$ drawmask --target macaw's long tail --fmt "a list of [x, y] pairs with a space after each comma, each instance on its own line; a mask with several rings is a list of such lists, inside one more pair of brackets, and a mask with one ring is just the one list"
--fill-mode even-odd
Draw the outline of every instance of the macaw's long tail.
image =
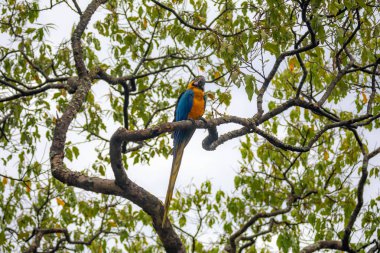
[[192, 136], [194, 132], [193, 130], [188, 130], [190, 131], [181, 131], [177, 133], [175, 133], [174, 142], [173, 159], [171, 172], [167, 191], [164, 208], [164, 214], [163, 218], [162, 227], [164, 227], [168, 214], [170, 204], [172, 197], [175, 184], [181, 163], [183, 154], [185, 148]]

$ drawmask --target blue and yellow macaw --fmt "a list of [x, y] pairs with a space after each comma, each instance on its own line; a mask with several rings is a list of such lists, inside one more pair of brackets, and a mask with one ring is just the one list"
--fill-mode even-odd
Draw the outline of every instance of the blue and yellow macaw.
[[[199, 76], [192, 80], [189, 84], [186, 91], [183, 92], [178, 99], [175, 111], [175, 117], [174, 121], [189, 120], [197, 120], [201, 118], [204, 113], [205, 109], [206, 101], [204, 91], [205, 79], [203, 76]], [[184, 149], [190, 140], [196, 129], [188, 129], [184, 130], [174, 130], [174, 140], [172, 168], [167, 191], [164, 209], [164, 213], [162, 226], [164, 226], [167, 218], [170, 202], [171, 201], [176, 179], [178, 174], [184, 150]]]

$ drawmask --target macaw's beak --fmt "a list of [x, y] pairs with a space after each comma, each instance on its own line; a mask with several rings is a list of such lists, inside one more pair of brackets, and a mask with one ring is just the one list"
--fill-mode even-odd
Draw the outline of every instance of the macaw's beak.
[[193, 84], [193, 86], [195, 86], [203, 90], [204, 90], [205, 82], [206, 84], [205, 77], [203, 76], [199, 76], [195, 78]]

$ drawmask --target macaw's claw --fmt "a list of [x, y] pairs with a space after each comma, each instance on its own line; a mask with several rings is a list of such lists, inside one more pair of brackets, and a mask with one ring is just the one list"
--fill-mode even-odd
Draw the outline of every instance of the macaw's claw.
[[207, 120], [203, 117], [201, 117], [198, 119], [202, 121], [207, 125], [208, 124]]
[[190, 119], [187, 119], [191, 121], [193, 126], [195, 127], [196, 125], [196, 123], [194, 119], [188, 118]]

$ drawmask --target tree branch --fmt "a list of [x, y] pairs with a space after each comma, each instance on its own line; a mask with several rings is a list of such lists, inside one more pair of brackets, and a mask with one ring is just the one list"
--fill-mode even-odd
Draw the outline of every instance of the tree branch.
[[376, 96], [376, 77], [375, 73], [377, 69], [378, 64], [377, 62], [373, 68], [373, 72], [371, 82], [372, 80], [371, 92], [370, 99], [369, 97], [367, 108], [367, 114], [371, 114], [372, 112], [372, 108], [374, 100]]
[[57, 119], [56, 125], [53, 136], [53, 140], [50, 152], [51, 171], [54, 177], [63, 183], [94, 192], [123, 197], [130, 200], [139, 206], [153, 218], [153, 225], [168, 252], [185, 252], [182, 244], [179, 238], [170, 224], [163, 229], [161, 227], [163, 211], [163, 206], [159, 199], [154, 196], [128, 179], [121, 162], [121, 145], [120, 130], [116, 131], [110, 141], [111, 165], [115, 173], [116, 181], [87, 176], [67, 169], [63, 161], [64, 157], [64, 150], [68, 128], [84, 102], [91, 87], [91, 79], [83, 62], [80, 38], [92, 15], [100, 5], [106, 1], [93, 0], [89, 5], [81, 17], [80, 21], [74, 32], [72, 39], [73, 51], [79, 78], [78, 82], [81, 83], [75, 92], [61, 118]]
[[362, 169], [362, 174], [359, 181], [357, 188], [357, 203], [344, 230], [344, 234], [342, 239], [342, 243], [343, 249], [348, 250], [350, 250], [349, 242], [353, 226], [356, 220], [363, 205], [363, 199], [364, 187], [367, 179], [368, 173], [368, 163], [370, 158], [369, 157], [368, 153], [364, 147], [356, 131], [353, 131], [356, 139], [361, 149], [363, 156], [363, 161], [361, 171]]
[[319, 241], [311, 245], [307, 246], [302, 249], [301, 249], [300, 253], [310, 253], [323, 249], [330, 249], [341, 250], [343, 249], [341, 241]]
[[99, 6], [107, 2], [107, 0], [93, 0], [88, 6], [83, 14], [83, 15], [80, 16], [80, 20], [73, 33], [71, 40], [75, 64], [78, 74], [80, 78], [84, 77], [87, 73], [87, 69], [84, 62], [83, 57], [83, 49], [81, 43], [81, 39], [82, 35], [88, 24], [93, 15]]
[[83, 15], [82, 11], [81, 11], [80, 7], [77, 2], [76, 0], [72, 0], [74, 4], [74, 5], [76, 8], [79, 14], [79, 15]]
[[261, 212], [256, 214], [252, 217], [235, 232], [230, 236], [229, 241], [230, 250], [229, 251], [230, 253], [234, 253], [236, 252], [237, 244], [237, 239], [250, 227], [258, 220], [262, 218], [265, 218], [274, 217], [281, 214], [284, 214], [290, 211], [293, 203], [297, 202], [297, 198], [291, 195], [290, 195], [287, 201], [286, 207], [283, 209], [275, 210], [271, 212], [267, 213], [265, 212]]
[[[312, 39], [312, 43], [300, 48], [296, 48], [282, 53], [277, 58], [272, 68], [272, 69], [268, 75], [264, 80], [263, 84], [259, 91], [259, 93], [257, 97], [257, 103], [258, 113], [257, 111], [258, 118], [260, 118], [264, 112], [262, 108], [263, 98], [264, 94], [266, 91], [271, 81], [277, 72], [278, 69], [281, 63], [286, 57], [298, 54], [312, 49], [318, 46], [319, 42]], [[298, 43], [299, 45], [302, 41], [302, 40], [306, 38], [306, 36], [305, 35], [300, 38], [300, 42]], [[311, 32], [306, 33], [307, 34]]]
[[[66, 85], [61, 83], [57, 84], [49, 84], [45, 85], [40, 88], [35, 89], [31, 90], [25, 90], [18, 88], [17, 89], [18, 93], [17, 94], [6, 97], [0, 98], [0, 102], [5, 102], [15, 100], [19, 98], [24, 97], [35, 95], [43, 92], [50, 89], [62, 89], [66, 88]], [[0, 80], [0, 83], [2, 83], [4, 84], [2, 80]], [[12, 88], [16, 89], [15, 87]]]
[[[232, 34], [224, 34], [217, 31], [213, 29], [208, 25], [205, 25], [205, 27], [200, 27], [192, 25], [187, 22], [174, 10], [166, 5], [163, 4], [155, 0], [152, 0], [155, 4], [166, 10], [170, 12], [176, 17], [179, 22], [185, 26], [190, 28], [194, 30], [201, 31], [209, 31], [222, 37], [233, 37], [251, 29], [253, 28], [246, 28], [242, 30]], [[214, 19], [210, 24], [211, 26], [211, 24], [216, 21]], [[217, 16], [220, 17], [221, 15]]]
[[121, 149], [121, 143], [126, 140], [123, 138], [124, 130], [123, 128], [119, 128], [112, 136], [110, 142], [110, 154], [111, 164], [115, 177], [115, 182], [125, 193], [127, 198], [140, 207], [148, 214], [151, 216], [153, 222], [153, 226], [160, 238], [167, 252], [185, 252], [185, 249], [181, 241], [168, 220], [165, 226], [162, 226], [162, 219], [164, 211], [164, 208], [161, 201], [153, 195], [137, 185], [129, 179], [122, 164]]
[[54, 249], [53, 249], [49, 252], [54, 252], [58, 250], [59, 246], [62, 242], [66, 241], [71, 244], [89, 245], [104, 231], [101, 229], [98, 231], [87, 241], [72, 240], [66, 228], [51, 228], [49, 229], [35, 229], [32, 234], [35, 238], [32, 244], [31, 245], [24, 253], [31, 253], [36, 252], [44, 235], [51, 234], [59, 234], [63, 233], [65, 237], [64, 239], [59, 240], [57, 244]]

